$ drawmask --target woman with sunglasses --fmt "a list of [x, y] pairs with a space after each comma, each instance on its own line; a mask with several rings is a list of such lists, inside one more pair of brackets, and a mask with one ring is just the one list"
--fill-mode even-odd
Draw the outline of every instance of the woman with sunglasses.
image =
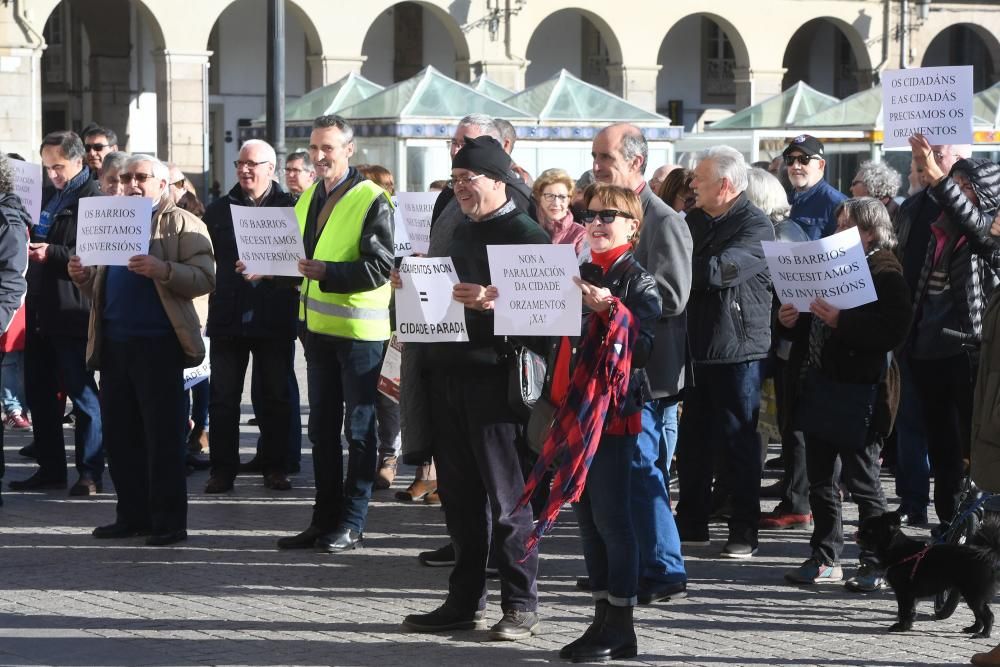
[[570, 207], [574, 193], [574, 182], [567, 172], [560, 169], [548, 169], [540, 174], [533, 184], [532, 195], [535, 201], [539, 224], [548, 232], [554, 244], [572, 244], [578, 257], [582, 256], [586, 250], [586, 231], [574, 218]]
[[[578, 383], [582, 374], [577, 366], [599, 365], [580, 351], [593, 348], [593, 335], [603, 340], [619, 322], [620, 309], [627, 310], [636, 331], [627, 333], [631, 346], [631, 368], [625, 398], [608, 410], [596, 450], [588, 467], [581, 454], [568, 447], [560, 465], [586, 467], [584, 492], [574, 505], [581, 533], [584, 556], [595, 604], [594, 620], [583, 635], [560, 651], [560, 657], [579, 661], [630, 658], [638, 652], [631, 611], [637, 600], [639, 554], [630, 511], [631, 464], [641, 427], [641, 409], [647, 398], [644, 366], [652, 348], [655, 325], [661, 314], [661, 299], [654, 279], [632, 256], [643, 214], [639, 197], [630, 189], [594, 182], [583, 192], [587, 208], [582, 217], [593, 262], [581, 271], [586, 280], [577, 279], [586, 308], [580, 341], [560, 340], [549, 360], [552, 373], [549, 397], [557, 409], [556, 420], [576, 419], [585, 423], [585, 414], [599, 400], [584, 393], [581, 401]], [[557, 509], [562, 502], [557, 484], [553, 486], [546, 510]], [[554, 510], [543, 514], [538, 522], [546, 528], [554, 518]], [[551, 438], [546, 444], [556, 450], [567, 445]]]

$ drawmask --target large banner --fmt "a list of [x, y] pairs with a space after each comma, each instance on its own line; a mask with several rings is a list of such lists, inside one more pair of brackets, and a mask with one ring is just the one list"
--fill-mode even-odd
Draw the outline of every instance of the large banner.
[[37, 224], [40, 218], [42, 191], [42, 169], [41, 165], [8, 158], [14, 172], [14, 192], [21, 200], [23, 205], [30, 215], [33, 224]]
[[80, 198], [78, 207], [76, 251], [83, 265], [126, 266], [131, 257], [148, 253], [153, 201], [144, 197], [122, 196], [100, 196]]
[[777, 295], [782, 304], [791, 303], [801, 312], [809, 312], [809, 306], [817, 298], [821, 298], [835, 307], [842, 310], [876, 301], [877, 297], [858, 230], [855, 227], [819, 240], [797, 243], [761, 241]]
[[464, 342], [469, 340], [466, 327], [464, 306], [453, 298], [453, 287], [459, 281], [451, 258], [428, 258], [406, 257], [402, 262], [399, 271], [402, 287], [395, 292], [397, 336], [400, 341], [421, 343], [434, 342]]
[[299, 277], [298, 261], [305, 257], [303, 241], [294, 209], [290, 207], [248, 207], [231, 205], [233, 224], [239, 258], [244, 263], [246, 274]]
[[402, 214], [400, 213], [399, 204], [397, 197], [393, 196], [394, 212], [394, 257], [399, 258], [411, 256], [414, 253], [407, 228]]
[[579, 336], [581, 332], [582, 298], [581, 291], [572, 279], [579, 276], [578, 260], [573, 245], [567, 244], [487, 245], [491, 279], [498, 290], [499, 296], [494, 307], [494, 335]]
[[884, 71], [881, 77], [883, 89], [884, 148], [908, 147], [908, 138], [917, 133], [923, 134], [931, 145], [948, 144], [973, 144], [973, 66], [947, 66]]
[[395, 211], [398, 229], [401, 223], [405, 229], [410, 246], [410, 254], [426, 255], [429, 247], [429, 237], [434, 203], [440, 193], [436, 192], [398, 192], [395, 196], [397, 204]]

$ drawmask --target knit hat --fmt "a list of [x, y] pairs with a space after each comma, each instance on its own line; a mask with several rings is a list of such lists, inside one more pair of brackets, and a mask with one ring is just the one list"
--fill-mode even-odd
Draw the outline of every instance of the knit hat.
[[824, 146], [818, 139], [810, 135], [803, 134], [798, 136], [791, 140], [789, 144], [783, 152], [782, 156], [787, 156], [792, 150], [798, 150], [809, 156], [824, 156]]
[[452, 169], [466, 169], [476, 173], [485, 175], [495, 180], [507, 182], [511, 176], [512, 161], [499, 142], [491, 136], [484, 135], [473, 138], [465, 138], [464, 145], [453, 158]]

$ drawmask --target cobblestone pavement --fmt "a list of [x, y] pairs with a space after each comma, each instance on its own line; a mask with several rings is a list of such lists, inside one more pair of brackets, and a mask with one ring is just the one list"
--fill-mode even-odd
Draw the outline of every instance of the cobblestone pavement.
[[[105, 543], [90, 537], [93, 526], [112, 521], [114, 496], [106, 493], [91, 499], [70, 499], [63, 492], [15, 493], [4, 490], [0, 519], [0, 665], [179, 665], [485, 665], [558, 662], [557, 649], [580, 634], [589, 621], [590, 599], [574, 588], [575, 578], [585, 572], [571, 511], [564, 512], [553, 534], [543, 541], [539, 587], [543, 634], [521, 643], [490, 643], [482, 631], [420, 636], [400, 630], [403, 615], [432, 609], [442, 600], [448, 570], [420, 566], [416, 553], [444, 544], [443, 512], [434, 507], [396, 503], [388, 491], [376, 492], [363, 549], [338, 556], [298, 551], [278, 552], [274, 540], [307, 526], [312, 496], [310, 473], [296, 475], [292, 492], [266, 491], [257, 476], [241, 476], [233, 493], [219, 497], [202, 495], [207, 472], [190, 477], [190, 540], [174, 547], [146, 548], [140, 538]], [[725, 539], [724, 525], [712, 529], [713, 546], [687, 552], [690, 598], [638, 608], [635, 615], [641, 655], [629, 665], [815, 665], [870, 666], [967, 664], [970, 654], [990, 648], [997, 640], [971, 640], [960, 632], [973, 618], [964, 605], [949, 620], [931, 621], [930, 602], [922, 602], [916, 632], [888, 635], [895, 608], [892, 593], [851, 594], [840, 585], [797, 587], [784, 584], [782, 573], [808, 556], [808, 531], [763, 532], [759, 556], [741, 563], [714, 558]], [[7, 433], [8, 480], [27, 477], [31, 463], [16, 454], [28, 436]], [[492, 622], [499, 619], [498, 586], [494, 580], [487, 615]], [[249, 458], [253, 429], [244, 426], [243, 459]], [[404, 472], [393, 488], [405, 488], [409, 476]], [[845, 566], [857, 553], [852, 544], [845, 554]]]

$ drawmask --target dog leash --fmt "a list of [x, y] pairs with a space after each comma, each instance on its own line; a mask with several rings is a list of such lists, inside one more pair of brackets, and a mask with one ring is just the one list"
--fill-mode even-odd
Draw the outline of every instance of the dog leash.
[[920, 563], [933, 545], [927, 544], [922, 550], [907, 557], [899, 561], [890, 567], [894, 567], [903, 564], [912, 560], [914, 563], [910, 575], [910, 579], [913, 579]]

